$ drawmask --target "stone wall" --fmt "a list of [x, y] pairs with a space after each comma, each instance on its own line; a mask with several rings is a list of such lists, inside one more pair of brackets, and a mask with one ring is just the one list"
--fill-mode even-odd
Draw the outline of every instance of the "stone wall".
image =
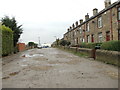
[[[96, 59], [104, 62], [107, 63], [115, 65], [118, 65], [118, 60], [120, 56], [120, 52], [114, 51], [100, 50], [96, 50]], [[119, 66], [120, 66], [120, 65], [119, 64]]]
[[100, 50], [91, 49], [85, 48], [81, 48], [73, 47], [69, 47], [71, 48], [67, 48], [65, 49], [70, 49], [75, 52], [81, 52], [79, 53], [88, 55], [89, 58], [95, 58], [93, 59], [98, 60], [106, 63], [109, 64], [120, 66], [119, 62], [118, 61], [119, 57], [120, 59], [120, 52], [116, 51]]

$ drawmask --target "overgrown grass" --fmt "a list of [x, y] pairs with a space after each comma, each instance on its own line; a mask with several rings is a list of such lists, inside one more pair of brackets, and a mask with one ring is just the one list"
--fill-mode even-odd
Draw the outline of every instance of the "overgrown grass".
[[[106, 57], [105, 56], [103, 60], [103, 56], [102, 58], [96, 59], [95, 60], [100, 62], [104, 62], [103, 63], [111, 65], [120, 67], [120, 62], [113, 59], [114, 60], [108, 60], [110, 59]], [[79, 51], [77, 52], [74, 50], [73, 50], [66, 48], [65, 49], [62, 47], [55, 47], [66, 52], [71, 53], [77, 56], [82, 57], [87, 57], [88, 59], [89, 55], [86, 53], [80, 53]]]
[[77, 52], [74, 50], [73, 50], [66, 48], [65, 49], [61, 47], [56, 47], [59, 49], [65, 51], [69, 53], [71, 53], [77, 56], [82, 57], [88, 57], [88, 55], [84, 53]]

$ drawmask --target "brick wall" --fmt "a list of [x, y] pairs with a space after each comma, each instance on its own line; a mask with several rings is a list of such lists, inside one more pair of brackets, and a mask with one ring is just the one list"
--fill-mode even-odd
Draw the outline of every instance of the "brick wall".
[[[104, 42], [111, 40], [118, 40], [118, 31], [120, 28], [120, 22], [118, 22], [118, 7], [120, 7], [120, 2], [115, 2], [117, 3], [114, 3], [108, 7], [99, 12], [95, 15], [94, 15], [87, 20], [86, 19], [83, 23], [79, 23], [81, 24], [74, 27], [73, 26], [70, 28], [69, 29], [66, 34], [65, 33], [64, 39], [70, 41], [71, 43], [71, 45], [76, 45], [82, 43], [83, 41], [89, 43], [91, 43], [93, 41], [96, 43], [101, 42], [99, 41]], [[98, 21], [101, 16], [102, 26], [100, 27], [98, 27]], [[102, 37], [101, 41], [99, 37], [99, 36], [101, 32]], [[87, 26], [89, 25], [89, 30], [87, 30]], [[92, 37], [92, 36], [94, 36], [94, 41]], [[89, 41], [88, 39], [89, 36]], [[78, 39], [78, 44], [77, 42]]]
[[18, 46], [18, 50], [20, 51], [24, 51], [26, 48], [25, 43], [19, 43], [17, 44]]

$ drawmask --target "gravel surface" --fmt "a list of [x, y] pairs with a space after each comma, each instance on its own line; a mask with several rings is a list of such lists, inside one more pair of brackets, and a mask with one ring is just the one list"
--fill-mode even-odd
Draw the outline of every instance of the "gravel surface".
[[92, 59], [87, 58], [79, 57], [67, 52], [62, 51], [58, 49], [52, 48], [46, 48], [44, 49], [33, 49], [22, 52], [15, 55], [10, 56], [3, 58], [3, 65], [2, 69], [3, 71], [2, 84], [3, 88], [117, 88], [118, 86], [118, 68], [110, 65], [105, 64], [101, 62], [96, 61]]

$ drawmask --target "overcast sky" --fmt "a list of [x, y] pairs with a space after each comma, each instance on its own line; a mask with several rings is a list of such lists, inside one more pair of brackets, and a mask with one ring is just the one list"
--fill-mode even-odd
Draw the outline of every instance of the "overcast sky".
[[[51, 43], [56, 40], [55, 39], [54, 35], [55, 36], [58, 38], [62, 38], [64, 33], [67, 32], [67, 28], [69, 28], [72, 24], [81, 19], [84, 19], [85, 16], [88, 12], [91, 17], [93, 13], [93, 11], [92, 13], [93, 8], [98, 8], [99, 11], [103, 9], [104, 7], [104, 0], [0, 0], [0, 18], [4, 17], [6, 15], [11, 17], [15, 17], [19, 25], [22, 24], [23, 26], [23, 33], [21, 36], [20, 41], [26, 43], [30, 41], [34, 41], [34, 42], [38, 43], [38, 37], [40, 37], [41, 43]], [[112, 3], [118, 0], [111, 0]]]

